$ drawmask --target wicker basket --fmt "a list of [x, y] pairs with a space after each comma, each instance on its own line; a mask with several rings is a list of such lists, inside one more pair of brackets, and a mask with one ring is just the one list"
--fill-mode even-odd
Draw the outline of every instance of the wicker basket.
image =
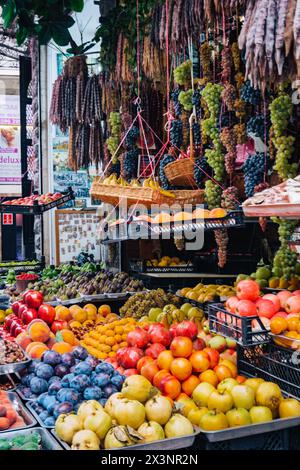
[[188, 158], [177, 160], [168, 164], [164, 169], [165, 174], [167, 178], [171, 185], [175, 186], [184, 187], [197, 187], [194, 177], [194, 162]]
[[127, 187], [115, 185], [104, 185], [99, 181], [94, 181], [92, 185], [90, 193], [92, 198], [114, 205], [117, 205], [121, 199], [127, 199], [128, 206], [138, 203], [142, 204], [149, 208], [154, 204], [160, 205], [165, 204], [171, 205], [176, 204], [183, 206], [186, 204], [202, 204], [204, 201], [204, 190], [183, 190], [171, 191], [176, 196], [174, 198], [163, 195], [159, 190], [154, 190], [150, 188], [142, 188]]

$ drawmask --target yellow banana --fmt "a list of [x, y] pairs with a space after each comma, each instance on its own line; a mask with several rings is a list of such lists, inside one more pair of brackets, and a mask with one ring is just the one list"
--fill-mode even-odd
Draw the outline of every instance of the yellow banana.
[[173, 198], [177, 198], [176, 197], [171, 191], [165, 190], [161, 188], [159, 190], [161, 194], [167, 197]]

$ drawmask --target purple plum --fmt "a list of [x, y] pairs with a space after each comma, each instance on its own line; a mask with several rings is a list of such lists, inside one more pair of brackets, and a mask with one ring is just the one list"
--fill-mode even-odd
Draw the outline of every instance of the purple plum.
[[90, 365], [93, 369], [99, 364], [99, 360], [96, 358], [92, 356], [88, 356], [85, 360], [84, 362]]
[[119, 392], [119, 389], [115, 386], [111, 384], [108, 384], [102, 388], [103, 397], [106, 398], [110, 397], [113, 394]]
[[49, 393], [45, 392], [43, 393], [39, 396], [37, 400], [37, 404], [43, 407], [44, 407], [44, 399], [49, 395], [47, 394]]
[[119, 374], [118, 375], [114, 375], [110, 380], [112, 385], [116, 386], [119, 391], [121, 390], [123, 383], [125, 379], [125, 377]]
[[62, 403], [64, 402], [68, 402], [74, 405], [79, 402], [79, 393], [72, 389], [64, 388], [59, 391], [57, 395], [57, 400]]
[[50, 416], [48, 412], [45, 410], [39, 414], [39, 417], [43, 423], [49, 416]]
[[66, 365], [70, 367], [74, 365], [75, 365], [75, 358], [72, 353], [66, 353], [61, 356], [62, 362], [62, 364]]
[[70, 385], [71, 388], [75, 390], [80, 392], [86, 390], [84, 389], [91, 385], [90, 378], [86, 375], [82, 374], [80, 375], [75, 376], [75, 378], [71, 380]]
[[46, 363], [42, 363], [37, 366], [36, 365], [35, 373], [37, 377], [47, 380], [51, 378], [54, 374], [54, 370], [52, 366]]
[[47, 391], [48, 389], [48, 385], [47, 381], [41, 378], [37, 377], [33, 377], [30, 382], [30, 388], [32, 392], [37, 394], [39, 395], [42, 393]]
[[95, 387], [87, 387], [84, 391], [83, 395], [85, 400], [99, 400], [102, 396], [102, 391], [99, 387]]
[[53, 382], [57, 382], [59, 383], [61, 382], [61, 378], [55, 375], [53, 376], [49, 379], [48, 383], [50, 386]]
[[78, 346], [74, 348], [72, 352], [73, 354], [76, 359], [84, 360], [88, 357], [88, 353], [86, 349], [85, 348], [81, 346]]
[[110, 376], [104, 373], [100, 373], [95, 375], [94, 375], [92, 379], [92, 384], [101, 388], [108, 384], [110, 381]]
[[61, 387], [66, 388], [70, 388], [70, 383], [73, 378], [75, 378], [75, 374], [73, 373], [72, 373], [65, 375], [61, 380]]
[[35, 367], [39, 364], [40, 364], [41, 361], [39, 359], [35, 359], [33, 360], [32, 360], [27, 369], [27, 372], [30, 373], [35, 373]]
[[58, 405], [55, 406], [53, 411], [53, 415], [55, 419], [61, 414], [65, 414], [69, 413], [73, 411], [73, 406], [71, 403], [67, 402], [63, 402]]
[[47, 409], [47, 412], [51, 415], [52, 415], [55, 407], [58, 406], [59, 402], [56, 400], [51, 403], [49, 403], [49, 404], [46, 409]]
[[83, 374], [85, 375], [89, 375], [91, 374], [93, 370], [92, 366], [85, 362], [80, 362], [82, 363], [77, 364], [74, 369], [74, 373], [75, 375], [79, 375]]
[[54, 382], [49, 386], [48, 391], [49, 395], [54, 396], [62, 389], [62, 387], [61, 383], [57, 382]]
[[97, 374], [104, 373], [109, 374], [107, 375], [111, 375], [113, 374], [115, 370], [111, 363], [102, 362], [96, 366], [95, 370]]
[[38, 405], [34, 408], [34, 409], [37, 414], [40, 415], [44, 410], [45, 412], [44, 408]]
[[55, 423], [56, 419], [54, 417], [50, 416], [49, 417], [48, 416], [44, 422], [44, 425], [48, 427], [54, 427], [55, 425]]
[[55, 351], [49, 350], [47, 351], [45, 351], [42, 356], [42, 362], [48, 364], [52, 366], [55, 366], [61, 363], [62, 361], [61, 355]]
[[23, 376], [22, 377], [21, 381], [22, 385], [26, 386], [27, 387], [29, 386], [30, 382], [30, 381], [34, 376], [35, 378], [35, 374], [34, 373], [30, 373], [28, 374], [27, 374]]
[[55, 367], [55, 375], [56, 375], [62, 378], [63, 377], [67, 374], [68, 374], [70, 370], [68, 366], [61, 364], [60, 364]]

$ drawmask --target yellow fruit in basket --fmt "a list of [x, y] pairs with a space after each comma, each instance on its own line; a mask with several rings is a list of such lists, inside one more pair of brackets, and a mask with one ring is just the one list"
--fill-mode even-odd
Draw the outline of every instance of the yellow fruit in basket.
[[122, 335], [116, 334], [115, 336], [115, 340], [118, 344], [119, 343], [122, 341]]
[[112, 351], [117, 352], [120, 347], [120, 344], [116, 344], [112, 346]]
[[2, 310], [0, 310], [0, 323], [3, 323], [5, 320], [5, 312]]
[[286, 332], [284, 336], [288, 338], [294, 339], [298, 339], [298, 333], [295, 331], [290, 331]]
[[283, 317], [279, 317], [279, 316], [271, 320], [270, 327], [272, 333], [278, 335], [282, 334], [288, 327], [288, 321]]
[[127, 345], [127, 341], [124, 341], [120, 343], [119, 346], [120, 348], [128, 346]]

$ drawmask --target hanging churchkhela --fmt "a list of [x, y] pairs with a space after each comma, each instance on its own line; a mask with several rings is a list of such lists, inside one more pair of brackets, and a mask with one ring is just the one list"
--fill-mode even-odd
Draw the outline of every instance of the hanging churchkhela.
[[63, 72], [54, 83], [50, 111], [50, 119], [52, 123], [57, 125], [63, 133], [69, 131], [68, 165], [71, 169], [76, 171], [81, 168], [86, 168], [92, 164], [98, 169], [100, 164], [104, 159], [103, 141], [104, 139], [101, 123], [102, 117], [102, 105], [101, 88], [98, 76], [94, 75], [88, 78], [88, 69], [85, 56], [79, 56], [68, 59], [64, 66]]

